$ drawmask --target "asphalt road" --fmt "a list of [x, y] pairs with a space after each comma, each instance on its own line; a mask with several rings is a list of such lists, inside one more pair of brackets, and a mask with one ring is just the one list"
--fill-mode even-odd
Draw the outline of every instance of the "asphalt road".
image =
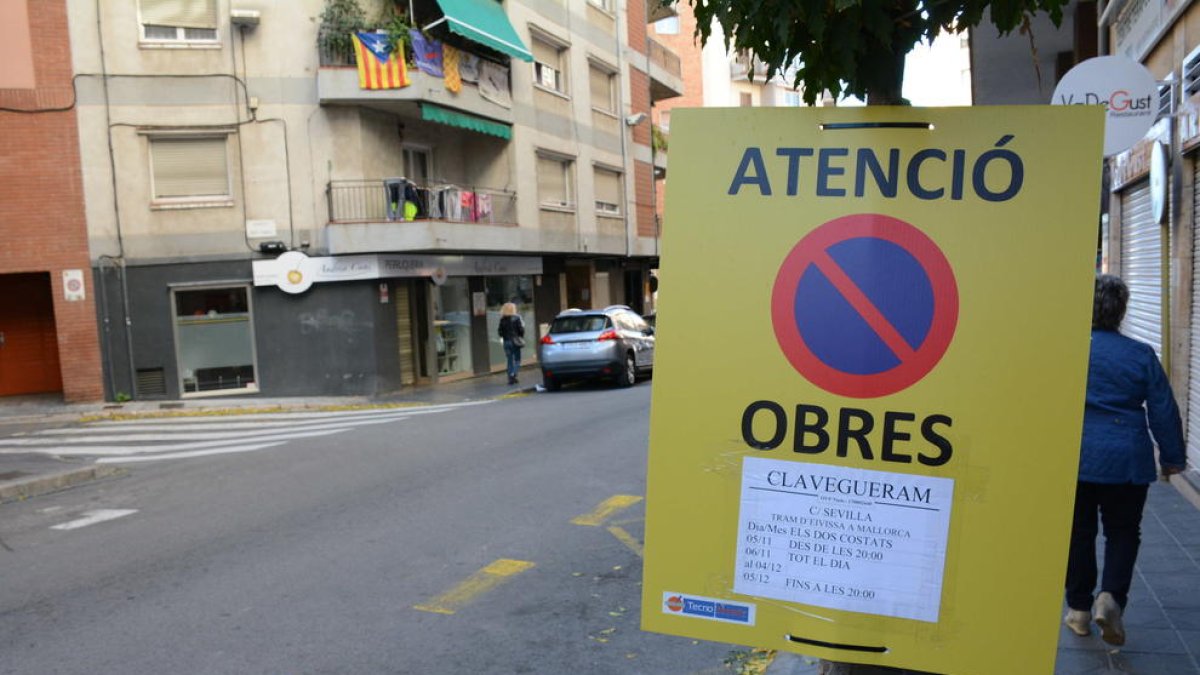
[[334, 435], [292, 438], [283, 444], [250, 451], [129, 463], [129, 476], [0, 507], [0, 674], [117, 673], [553, 673], [592, 674], [725, 672], [720, 663], [733, 647], [641, 632], [639, 619], [644, 480], [651, 382], [628, 389], [590, 387], [510, 399], [348, 429]]

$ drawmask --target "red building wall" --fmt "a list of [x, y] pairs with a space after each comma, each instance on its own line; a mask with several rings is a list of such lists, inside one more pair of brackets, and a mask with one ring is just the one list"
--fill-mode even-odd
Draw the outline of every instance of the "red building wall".
[[[0, 16], [0, 38], [7, 39], [15, 32], [27, 30], [31, 40], [34, 87], [24, 86], [17, 67], [9, 76], [0, 74], [0, 206], [0, 284], [6, 274], [44, 272], [49, 274], [64, 399], [70, 402], [96, 400], [103, 398], [101, 361], [82, 191], [79, 144], [72, 88], [72, 70], [65, 0], [7, 0]], [[64, 268], [84, 271], [86, 300], [65, 301], [62, 274]]]

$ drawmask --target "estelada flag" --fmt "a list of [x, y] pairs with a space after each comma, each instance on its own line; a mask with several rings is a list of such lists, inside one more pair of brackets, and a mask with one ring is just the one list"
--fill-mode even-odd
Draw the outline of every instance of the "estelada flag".
[[360, 88], [365, 89], [382, 89], [401, 88], [409, 85], [403, 54], [394, 50], [386, 34], [359, 32], [351, 36], [354, 42]]

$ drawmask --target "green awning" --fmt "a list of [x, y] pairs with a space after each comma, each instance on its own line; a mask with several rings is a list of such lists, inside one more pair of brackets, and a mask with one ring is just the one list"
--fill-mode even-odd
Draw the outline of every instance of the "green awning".
[[510, 125], [485, 119], [480, 117], [452, 110], [433, 104], [421, 102], [422, 119], [446, 125], [470, 130], [499, 137], [509, 141], [512, 135]]
[[436, 0], [443, 12], [450, 31], [478, 43], [500, 52], [528, 62], [534, 61], [532, 55], [520, 38], [508, 18], [501, 4], [496, 0]]

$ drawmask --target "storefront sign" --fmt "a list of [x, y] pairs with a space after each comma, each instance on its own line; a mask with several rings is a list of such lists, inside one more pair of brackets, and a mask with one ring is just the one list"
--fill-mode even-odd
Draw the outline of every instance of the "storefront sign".
[[1055, 105], [1102, 105], [1106, 112], [1104, 155], [1111, 156], [1129, 148], [1147, 133], [1157, 117], [1157, 84], [1148, 70], [1135, 61], [1123, 56], [1102, 56], [1085, 60], [1069, 70], [1056, 87], [1052, 100]]
[[256, 286], [277, 285], [286, 292], [299, 293], [309, 288], [312, 283], [365, 280], [383, 278], [424, 277], [443, 282], [449, 276], [492, 276], [541, 274], [542, 268], [541, 258], [506, 256], [445, 256], [378, 254], [319, 257], [309, 257], [298, 251], [290, 251], [273, 260], [253, 260], [254, 282]]
[[668, 267], [652, 404], [642, 625], [645, 630], [796, 652], [838, 661], [972, 675], [1049, 674], [1053, 671], [1082, 420], [1098, 217], [1095, 195], [1102, 167], [1103, 112], [1096, 106], [1036, 107], [959, 109], [694, 109], [676, 115], [672, 151], [682, 153], [667, 204], [670, 219], [690, 227], [665, 234], [663, 266]]
[[86, 299], [86, 291], [83, 274], [83, 271], [79, 269], [62, 270], [62, 275], [64, 295], [65, 301], [82, 301]]
[[1112, 33], [1115, 52], [1135, 61], [1141, 61], [1146, 58], [1168, 28], [1191, 3], [1184, 0], [1125, 0], [1112, 26]]

